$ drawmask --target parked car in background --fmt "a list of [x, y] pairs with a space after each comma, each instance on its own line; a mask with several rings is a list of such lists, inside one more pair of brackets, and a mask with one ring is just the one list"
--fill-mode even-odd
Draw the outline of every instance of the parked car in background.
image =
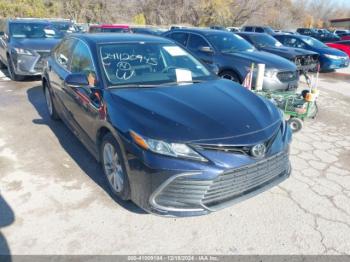
[[263, 51], [278, 55], [287, 59], [295, 63], [299, 72], [316, 71], [318, 66], [318, 54], [314, 52], [303, 49], [285, 46], [272, 36], [264, 33], [240, 32], [235, 34], [237, 34], [255, 46], [259, 51]]
[[341, 37], [341, 41], [348, 40], [350, 40], [350, 35], [346, 35]]
[[[215, 64], [218, 68], [218, 75], [222, 77], [239, 83], [243, 82], [249, 71], [252, 63], [256, 64], [261, 63], [265, 64], [266, 68], [263, 86], [264, 90], [284, 90], [297, 88], [299, 76], [295, 64], [279, 56], [257, 50], [248, 42], [238, 35], [228, 32], [206, 29], [177, 29], [165, 33], [164, 36], [174, 40], [189, 50], [204, 62], [208, 64]], [[255, 72], [254, 81], [256, 76]]]
[[11, 79], [15, 81], [22, 80], [24, 76], [41, 75], [43, 67], [53, 47], [59, 43], [63, 35], [55, 29], [49, 21], [34, 19], [11, 19], [6, 22], [4, 34], [0, 38], [0, 67], [7, 67]]
[[107, 32], [112, 33], [128, 33], [132, 31], [128, 25], [118, 24], [100, 24], [98, 25], [90, 25], [89, 29], [89, 33], [103, 33]]
[[328, 42], [339, 41], [340, 39], [338, 36], [330, 32], [326, 29], [322, 29], [306, 28], [298, 28], [297, 31], [299, 34], [312, 37], [320, 41], [324, 42]]
[[89, 25], [86, 23], [77, 23], [76, 25], [79, 31], [79, 32], [84, 33], [85, 33], [89, 31]]
[[46, 98], [48, 111], [52, 119], [61, 118], [101, 164], [108, 184], [112, 193], [124, 200], [130, 199], [143, 209], [163, 216], [190, 216], [210, 213], [252, 196], [281, 182], [290, 175], [289, 147], [291, 140], [291, 132], [280, 110], [269, 101], [256, 95], [237, 84], [217, 77], [193, 56], [170, 40], [158, 37], [135, 34], [78, 34], [74, 36], [68, 36], [53, 50], [43, 77], [43, 90]]
[[278, 40], [284, 45], [296, 48], [300, 48], [308, 50], [315, 52], [319, 54], [320, 67], [321, 71], [325, 71], [330, 70], [347, 67], [349, 66], [349, 57], [343, 52], [329, 47], [323, 43], [318, 40], [314, 38], [302, 35], [293, 35], [281, 34], [273, 36]]
[[330, 43], [326, 43], [326, 45], [332, 48], [334, 48], [342, 51], [348, 55], [350, 58], [350, 40], [344, 40], [346, 41], [341, 41]]
[[56, 30], [62, 33], [63, 34], [71, 33], [75, 33], [79, 32], [79, 29], [72, 20], [66, 19], [52, 19], [50, 20], [49, 20]]
[[238, 27], [227, 27], [227, 30], [231, 32], [240, 32], [240, 28]]
[[211, 26], [208, 28], [215, 30], [228, 31], [228, 29], [223, 26]]
[[159, 36], [166, 31], [166, 30], [158, 28], [152, 27], [131, 27], [131, 31], [134, 33], [143, 34]]
[[335, 34], [340, 37], [347, 36], [349, 36], [350, 34], [350, 30], [335, 30], [334, 33]]
[[241, 29], [242, 32], [249, 32], [266, 33], [271, 35], [275, 34], [275, 32], [271, 27], [265, 26], [243, 26]]

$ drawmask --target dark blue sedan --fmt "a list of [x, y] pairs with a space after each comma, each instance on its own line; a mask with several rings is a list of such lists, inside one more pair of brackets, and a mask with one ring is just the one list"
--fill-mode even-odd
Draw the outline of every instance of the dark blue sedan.
[[106, 179], [113, 193], [125, 200], [130, 199], [147, 211], [168, 216], [188, 216], [205, 214], [222, 208], [276, 185], [290, 175], [289, 148], [291, 132], [280, 111], [271, 103], [229, 80], [219, 79], [194, 57], [170, 40], [152, 36], [127, 34], [103, 34], [93, 35], [68, 35], [53, 51], [45, 69], [42, 82], [49, 113], [52, 119], [62, 119], [102, 165]]
[[320, 71], [325, 71], [337, 69], [347, 67], [349, 66], [349, 58], [346, 53], [329, 47], [323, 43], [316, 39], [308, 36], [300, 35], [277, 34], [273, 36], [283, 44], [290, 47], [306, 49], [315, 52], [319, 54], [320, 66]]

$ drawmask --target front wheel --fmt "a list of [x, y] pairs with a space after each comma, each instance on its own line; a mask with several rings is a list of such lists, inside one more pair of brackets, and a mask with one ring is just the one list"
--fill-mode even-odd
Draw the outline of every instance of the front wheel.
[[237, 74], [231, 71], [222, 71], [224, 72], [220, 72], [219, 75], [222, 78], [230, 80], [235, 82], [240, 83], [239, 76], [238, 78]]
[[130, 189], [128, 177], [124, 160], [121, 149], [118, 143], [111, 133], [108, 133], [103, 139], [101, 146], [101, 161], [104, 173], [108, 184], [113, 193], [120, 198], [124, 200], [130, 200]]
[[15, 81], [19, 81], [23, 80], [23, 77], [20, 76], [15, 73], [14, 65], [13, 64], [12, 60], [10, 56], [8, 56], [8, 72], [11, 79], [11, 80]]
[[302, 129], [303, 125], [303, 121], [301, 119], [294, 117], [293, 117], [288, 120], [288, 123], [293, 133], [299, 132]]
[[53, 98], [50, 90], [47, 84], [44, 84], [44, 91], [47, 108], [51, 119], [55, 120], [59, 120], [60, 119], [54, 104], [53, 102]]

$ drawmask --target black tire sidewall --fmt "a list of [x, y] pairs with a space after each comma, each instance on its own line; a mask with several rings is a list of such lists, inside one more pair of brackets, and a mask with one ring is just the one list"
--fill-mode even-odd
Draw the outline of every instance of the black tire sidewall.
[[[127, 170], [123, 153], [121, 148], [119, 144], [112, 134], [108, 133], [103, 137], [100, 149], [100, 153], [101, 165], [104, 175], [106, 182], [108, 185], [112, 193], [123, 200], [129, 200], [130, 198], [130, 187]], [[106, 172], [105, 173], [103, 154], [103, 150], [106, 143], [110, 143], [114, 148], [117, 153], [121, 163], [123, 171], [124, 176], [123, 179], [123, 190], [120, 192], [116, 192], [110, 184], [108, 180]]]
[[[227, 71], [223, 71], [218, 75], [221, 77], [224, 75], [229, 75], [234, 79], [236, 80], [232, 80], [233, 82], [240, 83], [240, 80], [238, 76], [235, 72], [229, 71], [225, 70]], [[225, 77], [224, 79], [226, 79]]]
[[53, 120], [59, 120], [60, 118], [57, 112], [54, 101], [54, 98], [52, 94], [52, 91], [46, 82], [43, 87], [44, 89], [45, 102], [47, 107], [48, 107], [46, 99], [46, 90], [48, 90], [50, 95], [51, 104], [52, 108], [52, 113], [51, 115], [49, 111], [48, 108], [47, 108], [50, 118]]

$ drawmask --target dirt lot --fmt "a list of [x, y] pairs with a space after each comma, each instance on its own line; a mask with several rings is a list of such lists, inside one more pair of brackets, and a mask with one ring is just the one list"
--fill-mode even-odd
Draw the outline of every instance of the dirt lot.
[[246, 254], [326, 254], [350, 253], [350, 75], [331, 73], [322, 75], [319, 103], [320, 111], [317, 119], [306, 122], [303, 130], [294, 136], [291, 159], [293, 168], [292, 176], [279, 186], [246, 201], [211, 215], [184, 219], [164, 218], [146, 214], [131, 203], [122, 203], [111, 197], [102, 177], [101, 170], [95, 161], [74, 136], [61, 122], [49, 121], [39, 81], [13, 83], [0, 73], [0, 253], [23, 254]]

